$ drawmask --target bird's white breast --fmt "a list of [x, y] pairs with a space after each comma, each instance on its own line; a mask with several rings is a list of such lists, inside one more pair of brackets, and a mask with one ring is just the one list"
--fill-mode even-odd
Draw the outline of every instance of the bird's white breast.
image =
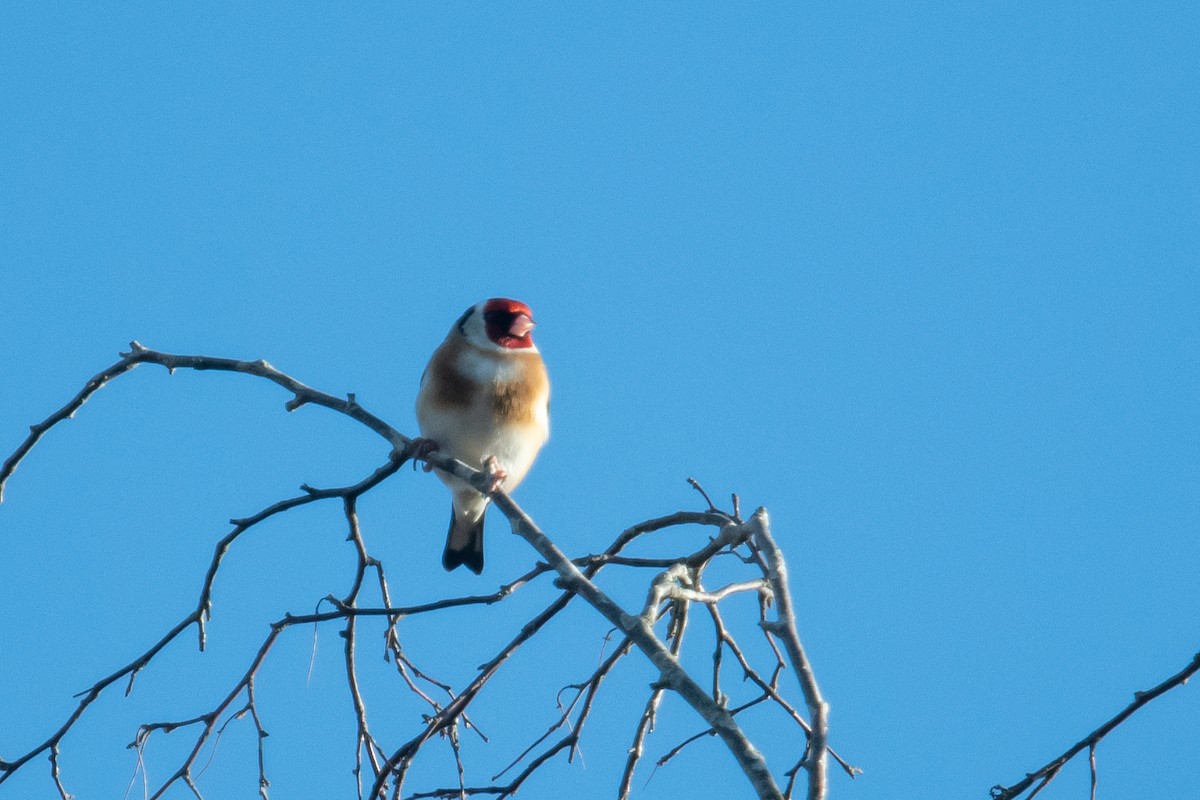
[[484, 386], [495, 383], [509, 383], [522, 379], [525, 374], [525, 366], [518, 357], [499, 357], [491, 353], [473, 348], [464, 348], [458, 355], [455, 365], [458, 371], [466, 377]]

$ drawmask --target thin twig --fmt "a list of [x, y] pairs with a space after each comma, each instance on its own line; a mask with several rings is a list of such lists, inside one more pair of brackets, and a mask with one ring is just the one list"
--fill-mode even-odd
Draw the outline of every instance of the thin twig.
[[59, 756], [59, 748], [56, 743], [51, 749], [49, 757], [52, 778], [61, 800], [71, 800], [74, 796], [67, 792], [61, 780], [58, 758]]
[[1096, 743], [1092, 743], [1089, 747], [1089, 758], [1090, 784], [1090, 800], [1096, 800], [1097, 784], [1096, 747]]
[[996, 800], [1014, 800], [1029, 789], [1037, 782], [1043, 781], [1029, 796], [1031, 798], [1052, 779], [1065, 764], [1085, 749], [1093, 749], [1103, 738], [1140, 708], [1173, 688], [1183, 685], [1200, 670], [1200, 653], [1197, 653], [1183, 669], [1146, 691], [1135, 692], [1133, 701], [1113, 717], [1071, 747], [1061, 755], [1019, 781], [1008, 787], [997, 785], [991, 789], [991, 796]]
[[[630, 794], [634, 772], [644, 752], [644, 743], [646, 735], [653, 730], [665, 685], [659, 682], [654, 685], [635, 730], [633, 741], [628, 750], [628, 755], [619, 786], [618, 795], [619, 800], [626, 800]], [[670, 654], [677, 659], [681, 650], [689, 614], [689, 603], [684, 599], [671, 605], [675, 616], [674, 635], [671, 641]]]

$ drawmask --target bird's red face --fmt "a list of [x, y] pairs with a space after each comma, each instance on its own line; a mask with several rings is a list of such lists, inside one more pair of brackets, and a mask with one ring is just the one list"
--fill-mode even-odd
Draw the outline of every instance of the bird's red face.
[[492, 298], [485, 303], [482, 315], [488, 339], [504, 348], [517, 349], [533, 347], [531, 332], [535, 325], [529, 307], [522, 302], [506, 298]]

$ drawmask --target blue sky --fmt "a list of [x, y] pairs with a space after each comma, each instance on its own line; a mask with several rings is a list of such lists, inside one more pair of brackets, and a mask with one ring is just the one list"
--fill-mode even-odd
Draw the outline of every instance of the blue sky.
[[[833, 711], [832, 743], [866, 773], [855, 783], [833, 775], [833, 798], [981, 797], [1057, 754], [1200, 650], [1196, 629], [1200, 460], [1200, 224], [1200, 15], [1192, 3], [1042, 4], [643, 5], [219, 5], [125, 4], [117, 8], [38, 4], [0, 10], [0, 329], [8, 346], [0, 376], [0, 449], [7, 451], [127, 345], [266, 360], [330, 394], [350, 393], [401, 430], [413, 431], [415, 386], [426, 359], [464, 307], [495, 294], [531, 304], [553, 381], [552, 440], [516, 498], [569, 553], [598, 551], [629, 523], [699, 504], [684, 478], [769, 509], [791, 565], [802, 633]], [[13, 758], [61, 724], [79, 691], [139, 653], [193, 607], [204, 568], [227, 523], [311, 485], [355, 482], [387, 458], [372, 434], [317, 408], [284, 414], [282, 392], [244, 377], [140, 369], [114, 383], [40, 445], [8, 485], [0, 523], [0, 757]], [[105, 697], [63, 745], [63, 781], [80, 797], [119, 797], [135, 770], [127, 744], [140, 722], [200, 714], [237, 678], [273, 620], [348, 587], [353, 558], [334, 506], [295, 512], [242, 541], [221, 573], [207, 654], [182, 640], [141, 676], [131, 698]], [[349, 796], [354, 732], [334, 628], [323, 628], [310, 678], [311, 631], [291, 631], [259, 678], [273, 797]], [[440, 571], [446, 492], [431, 476], [403, 472], [363, 500], [364, 533], [405, 602], [490, 590], [525, 570], [534, 555], [492, 519], [484, 577]], [[494, 742], [470, 751], [483, 781], [552, 720], [555, 690], [591, 672], [607, 625], [580, 607], [515, 663], [477, 718]], [[1098, 752], [1101, 797], [1192, 796], [1200, 785], [1195, 687], [1164, 696], [1105, 741]], [[610, 798], [651, 672], [630, 660], [584, 738], [585, 765], [559, 766], [524, 792]], [[444, 679], [461, 682], [550, 595], [546, 586], [493, 609], [410, 623], [406, 646]], [[744, 789], [718, 742], [705, 742], [655, 774], [638, 796], [727, 797]], [[200, 785], [210, 798], [254, 794], [253, 727], [232, 723]], [[374, 724], [395, 743], [418, 723], [419, 708], [380, 674]], [[754, 730], [773, 765], [788, 767], [798, 745], [780, 719], [764, 713]], [[651, 759], [702, 726], [682, 704], [668, 700]], [[40, 763], [0, 788], [5, 797], [55, 796]], [[147, 753], [151, 780], [168, 775], [186, 734], [172, 734]], [[1041, 797], [1086, 797], [1086, 766], [1073, 765]], [[643, 589], [614, 575], [611, 589], [635, 605]], [[423, 777], [452, 776], [444, 747]], [[682, 531], [658, 545], [686, 550], [699, 534]]]

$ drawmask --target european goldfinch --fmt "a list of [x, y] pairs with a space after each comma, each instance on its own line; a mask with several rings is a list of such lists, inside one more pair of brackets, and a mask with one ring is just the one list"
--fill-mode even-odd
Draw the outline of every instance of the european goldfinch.
[[[415, 407], [424, 451], [436, 450], [492, 475], [495, 485], [511, 491], [522, 481], [549, 435], [549, 381], [542, 358], [530, 335], [535, 324], [529, 306], [515, 300], [495, 297], [472, 306], [457, 320], [443, 343], [435, 351], [423, 375]], [[446, 571], [464, 564], [477, 575], [483, 570], [483, 521], [489, 498], [459, 479], [438, 470], [437, 475], [453, 492], [451, 521], [442, 561]]]

